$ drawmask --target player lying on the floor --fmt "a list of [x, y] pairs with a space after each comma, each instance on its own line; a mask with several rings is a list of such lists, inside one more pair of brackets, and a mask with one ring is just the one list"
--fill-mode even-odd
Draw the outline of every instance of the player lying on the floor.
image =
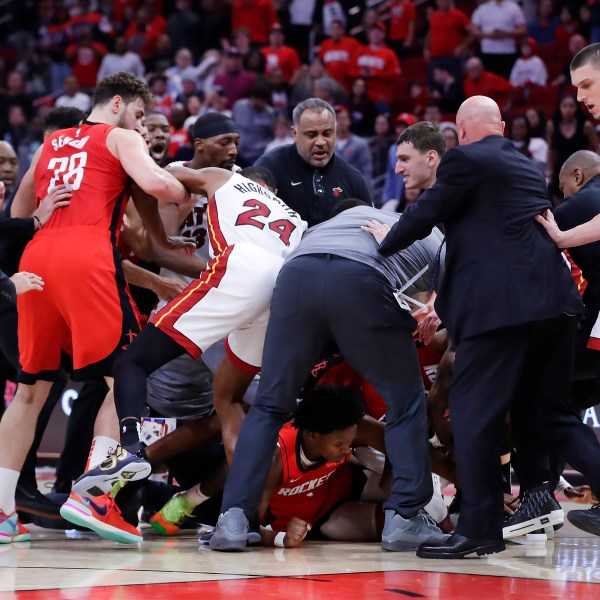
[[[362, 541], [376, 541], [383, 526], [383, 514], [380, 503], [360, 501], [367, 479], [362, 468], [349, 463], [353, 448], [365, 446], [384, 451], [384, 424], [366, 415], [366, 408], [358, 391], [352, 388], [327, 383], [312, 389], [299, 404], [293, 421], [286, 424], [281, 431], [261, 509], [263, 525], [261, 529], [261, 542], [266, 545], [297, 546], [311, 529], [311, 535], [328, 539]], [[160, 531], [175, 533], [174, 524], [168, 521], [170, 515], [190, 514], [193, 509], [200, 485], [186, 492], [175, 495], [152, 520], [153, 526]], [[379, 500], [382, 501], [387, 493], [381, 491]]]

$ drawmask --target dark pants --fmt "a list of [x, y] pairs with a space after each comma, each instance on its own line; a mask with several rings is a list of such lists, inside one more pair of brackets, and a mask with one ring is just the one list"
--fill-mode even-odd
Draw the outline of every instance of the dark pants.
[[456, 459], [463, 497], [461, 513], [456, 532], [467, 537], [501, 539], [503, 514], [501, 468], [499, 458], [502, 451], [505, 415], [510, 411], [514, 443], [519, 457], [521, 485], [525, 490], [548, 480], [550, 447], [555, 443], [572, 466], [587, 475], [592, 489], [600, 491], [600, 447], [592, 430], [582, 423], [569, 400], [570, 383], [577, 318], [562, 316], [553, 319], [501, 329], [461, 341], [457, 348], [453, 382], [449, 402]]
[[[60, 372], [53, 383], [46, 401], [38, 417], [33, 443], [27, 456], [19, 478], [19, 484], [29, 489], [36, 489], [35, 469], [37, 461], [37, 451], [42, 440], [45, 430], [53, 411], [63, 392], [66, 381], [64, 373]], [[0, 311], [0, 352], [16, 374], [19, 369], [19, 357], [17, 331], [17, 311], [15, 306], [1, 306]], [[3, 396], [4, 388], [1, 389]], [[2, 398], [0, 403], [4, 403]]]
[[429, 500], [432, 494], [424, 394], [416, 350], [411, 333], [415, 327], [415, 320], [397, 304], [387, 280], [372, 268], [357, 262], [329, 255], [299, 256], [285, 264], [278, 277], [273, 297], [263, 356], [263, 368], [256, 401], [246, 417], [241, 430], [224, 493], [223, 508], [242, 507], [251, 521], [256, 520], [257, 510], [269, 471], [280, 427], [295, 410], [297, 396], [312, 366], [317, 362], [326, 343], [335, 341], [351, 366], [373, 385], [387, 404], [385, 441], [394, 476], [392, 495], [385, 506], [407, 517], [415, 515]]

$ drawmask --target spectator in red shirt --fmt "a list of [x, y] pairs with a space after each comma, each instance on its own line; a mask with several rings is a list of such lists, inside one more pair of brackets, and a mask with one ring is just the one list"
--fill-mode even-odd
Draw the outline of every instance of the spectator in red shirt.
[[271, 70], [275, 68], [279, 68], [283, 71], [284, 81], [288, 84], [293, 85], [298, 79], [300, 75], [301, 63], [298, 54], [294, 48], [284, 45], [285, 38], [281, 24], [277, 23], [269, 29], [269, 45], [261, 50], [266, 59], [266, 73], [268, 77]]
[[227, 99], [226, 107], [230, 110], [236, 101], [242, 98], [247, 98], [256, 80], [255, 76], [242, 68], [242, 57], [241, 53], [237, 47], [232, 46], [226, 51], [225, 71], [217, 74], [214, 80], [214, 84], [221, 87], [225, 90]]
[[476, 57], [471, 57], [466, 64], [466, 74], [463, 85], [466, 98], [478, 95], [487, 96], [491, 98], [505, 111], [509, 108], [513, 90], [512, 84], [506, 79], [490, 71], [485, 71], [481, 60]]
[[79, 4], [80, 8], [80, 12], [72, 17], [70, 19], [66, 25], [66, 30], [70, 39], [75, 41], [78, 37], [78, 34], [82, 28], [87, 28], [91, 29], [94, 40], [100, 42], [107, 42], [110, 37], [114, 36], [114, 30], [106, 16], [99, 12], [91, 11], [90, 0], [80, 0]]
[[394, 82], [401, 72], [399, 60], [394, 52], [385, 44], [386, 29], [384, 23], [378, 22], [369, 30], [369, 46], [360, 48], [354, 55], [350, 71], [351, 77], [355, 78], [360, 77], [366, 79], [369, 99], [373, 102], [379, 113], [389, 112], [393, 98]]
[[158, 38], [165, 32], [160, 28], [160, 23], [153, 23], [151, 12], [147, 6], [141, 6], [137, 11], [135, 20], [131, 21], [124, 34], [129, 46], [130, 50], [137, 53], [144, 59], [150, 58], [156, 48]]
[[234, 0], [232, 10], [232, 31], [236, 31], [239, 27], [244, 27], [250, 30], [252, 43], [258, 45], [263, 45], [267, 44], [271, 27], [277, 23], [277, 16], [274, 9], [272, 0]]
[[399, 58], [405, 57], [408, 48], [413, 45], [415, 33], [416, 10], [414, 4], [411, 0], [389, 0], [381, 6], [380, 13], [389, 9], [389, 45], [395, 51]]
[[68, 47], [65, 54], [67, 61], [71, 64], [72, 73], [77, 79], [83, 91], [90, 91], [95, 88], [97, 79], [97, 73], [102, 59], [108, 50], [104, 45], [93, 41], [91, 29], [89, 28], [81, 28], [78, 33], [79, 39]]
[[431, 13], [429, 23], [429, 30], [425, 39], [424, 48], [424, 56], [428, 63], [428, 83], [433, 84], [433, 69], [442, 68], [448, 70], [454, 77], [458, 78], [462, 77], [460, 60], [472, 39], [469, 28], [470, 21], [468, 16], [462, 11], [451, 7], [451, 0], [436, 0], [437, 9]]
[[187, 111], [185, 107], [182, 103], [176, 102], [171, 106], [170, 131], [170, 136], [171, 142], [168, 151], [168, 156], [172, 158], [180, 147], [184, 145], [188, 142], [188, 133], [184, 125], [187, 115]]
[[345, 35], [345, 31], [343, 23], [339, 20], [331, 21], [330, 28], [331, 37], [322, 41], [318, 56], [322, 62], [328, 75], [343, 85], [349, 88], [348, 70], [354, 52], [360, 48], [359, 42], [355, 39]]

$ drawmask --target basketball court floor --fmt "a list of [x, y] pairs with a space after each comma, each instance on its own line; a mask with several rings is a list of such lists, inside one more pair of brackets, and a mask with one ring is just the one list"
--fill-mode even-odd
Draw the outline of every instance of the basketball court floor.
[[[309, 542], [299, 549], [262, 548], [242, 553], [216, 553], [198, 545], [197, 533], [189, 531], [175, 538], [160, 537], [152, 529], [143, 529], [145, 540], [140, 545], [122, 546], [85, 533], [72, 534], [31, 527], [32, 542], [0, 546], [0, 600], [121, 600], [254, 599], [352, 600], [369, 599], [422, 598], [432, 600], [487, 599], [533, 600], [568, 599], [589, 600], [600, 599], [600, 538], [583, 533], [566, 523], [553, 541], [534, 545], [509, 544], [505, 552], [487, 557], [448, 561], [417, 559], [414, 553], [383, 553], [377, 544], [362, 544]], [[563, 502], [564, 511], [587, 506]]]

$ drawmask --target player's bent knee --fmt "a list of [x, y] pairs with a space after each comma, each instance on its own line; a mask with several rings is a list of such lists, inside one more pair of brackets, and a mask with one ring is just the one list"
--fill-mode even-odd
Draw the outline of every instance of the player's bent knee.
[[377, 525], [376, 512], [379, 506], [373, 503], [357, 502], [346, 502], [336, 509], [325, 523], [320, 528], [320, 532], [330, 540], [341, 541], [368, 542], [375, 542], [379, 540], [379, 533], [377, 530]]

